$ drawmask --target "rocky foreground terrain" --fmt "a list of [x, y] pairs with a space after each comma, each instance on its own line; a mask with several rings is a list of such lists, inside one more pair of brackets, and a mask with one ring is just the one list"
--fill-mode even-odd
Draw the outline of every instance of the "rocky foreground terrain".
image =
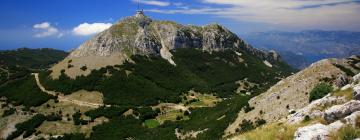
[[[323, 60], [313, 64], [309, 67], [300, 72], [281, 81], [266, 92], [250, 100], [250, 106], [255, 108], [251, 111], [246, 113], [243, 111], [240, 112], [237, 121], [233, 125], [238, 125], [242, 123], [244, 119], [264, 118], [268, 124], [246, 133], [235, 136], [230, 139], [281, 139], [314, 140], [343, 139], [354, 139], [360, 137], [360, 90], [359, 57], [354, 56], [347, 59], [331, 59]], [[317, 100], [309, 101], [309, 94], [316, 84], [316, 83], [329, 82], [335, 88], [325, 96]], [[272, 129], [271, 132], [263, 132]], [[231, 131], [231, 126], [227, 131]]]

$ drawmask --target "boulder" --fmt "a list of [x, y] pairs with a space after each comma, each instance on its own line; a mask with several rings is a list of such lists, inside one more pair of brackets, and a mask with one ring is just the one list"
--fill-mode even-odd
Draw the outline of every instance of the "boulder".
[[353, 99], [356, 100], [360, 100], [360, 85], [356, 85], [353, 89], [354, 93], [353, 91]]
[[325, 125], [318, 123], [316, 124], [299, 128], [298, 129], [295, 133], [294, 136], [295, 138], [293, 139], [298, 140], [324, 140], [329, 139], [330, 132], [330, 128]]
[[356, 84], [360, 83], [360, 73], [358, 74], [352, 77], [354, 78], [352, 79], [354, 84]]
[[348, 76], [346, 74], [342, 74], [341, 76], [340, 74], [334, 82], [335, 85], [339, 88], [340, 88], [348, 84], [349, 82]]
[[348, 116], [343, 119], [346, 125], [347, 124], [353, 126], [351, 127], [356, 127], [358, 122], [358, 119], [360, 119], [360, 111], [356, 111], [358, 112], [355, 112]]
[[332, 122], [341, 118], [343, 118], [350, 114], [354, 113], [352, 112], [360, 111], [360, 101], [356, 100], [353, 100], [341, 105], [336, 105], [330, 108], [324, 112], [324, 119], [328, 122]]
[[316, 100], [312, 102], [308, 105], [303, 108], [296, 111], [296, 113], [292, 114], [287, 117], [287, 123], [291, 124], [295, 124], [301, 122], [306, 117], [304, 116], [308, 116], [311, 118], [322, 117], [324, 113], [323, 114], [322, 110], [319, 110], [319, 107], [325, 107], [329, 104], [342, 104], [346, 102], [346, 100], [342, 97], [335, 97], [328, 94], [328, 95], [320, 99]]

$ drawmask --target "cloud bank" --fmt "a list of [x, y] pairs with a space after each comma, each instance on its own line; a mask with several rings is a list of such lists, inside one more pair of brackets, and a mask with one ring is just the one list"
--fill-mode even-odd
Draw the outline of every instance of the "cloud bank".
[[139, 3], [147, 5], [159, 6], [163, 7], [168, 6], [172, 3], [165, 1], [151, 0], [132, 0], [132, 2], [136, 3], [140, 2]]
[[[270, 24], [278, 26], [282, 26], [304, 28], [321, 28], [323, 27], [339, 29], [347, 28], [352, 29], [360, 28], [360, 0], [200, 0], [196, 7], [191, 7], [188, 9], [183, 9], [175, 7], [171, 9], [148, 9], [146, 11], [167, 14], [205, 14], [214, 15], [218, 17], [225, 18], [237, 21], [254, 22]], [[195, 4], [185, 3], [184, 4], [193, 5]]]
[[99, 33], [111, 27], [113, 25], [110, 23], [93, 23], [91, 24], [87, 23], [83, 23], [79, 25], [72, 30], [72, 31], [74, 35], [83, 36], [93, 35], [94, 34]]
[[62, 37], [63, 35], [63, 33], [60, 33], [58, 29], [50, 25], [52, 24], [48, 22], [42, 22], [44, 23], [35, 24], [33, 27], [33, 29], [37, 30], [37, 32], [34, 36], [38, 38], [42, 38], [52, 36]]

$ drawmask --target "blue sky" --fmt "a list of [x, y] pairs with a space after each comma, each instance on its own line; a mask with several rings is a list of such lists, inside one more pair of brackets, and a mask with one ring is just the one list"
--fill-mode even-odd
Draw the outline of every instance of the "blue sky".
[[[220, 23], [231, 29], [234, 33], [241, 34], [263, 31], [275, 30], [296, 31], [313, 29], [332, 30], [360, 31], [360, 0], [140, 0], [141, 6], [146, 12], [146, 14], [154, 19], [165, 20], [172, 20], [184, 24], [204, 25], [210, 23]], [[95, 34], [107, 28], [120, 19], [124, 17], [134, 15], [137, 8], [136, 0], [0, 0], [0, 50], [17, 48], [21, 47], [40, 48], [46, 47], [67, 50], [73, 49], [77, 47], [84, 41], [88, 39]]]

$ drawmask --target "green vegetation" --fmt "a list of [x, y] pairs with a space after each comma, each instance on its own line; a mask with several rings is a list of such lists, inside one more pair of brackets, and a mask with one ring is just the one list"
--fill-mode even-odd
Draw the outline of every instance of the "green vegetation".
[[[262, 87], [268, 87], [279, 80], [273, 77], [289, 74], [290, 71], [288, 67], [270, 68], [263, 64], [261, 60], [244, 54], [244, 57], [247, 61], [247, 65], [238, 61], [238, 57], [233, 51], [215, 52], [212, 54], [193, 49], [178, 49], [174, 54], [175, 61], [178, 65], [174, 67], [165, 60], [157, 56], [150, 56], [149, 58], [141, 56], [133, 56], [133, 60], [137, 63], [126, 63], [122, 66], [118, 66], [121, 70], [117, 70], [112, 67], [103, 68], [99, 70], [93, 70], [90, 75], [86, 77], [82, 76], [77, 77], [75, 80], [71, 79], [64, 74], [61, 75], [58, 80], [52, 80], [48, 77], [49, 73], [43, 73], [39, 76], [46, 89], [59, 91], [68, 94], [83, 89], [90, 91], [96, 90], [104, 93], [104, 102], [107, 104], [112, 104], [132, 106], [148, 105], [155, 105], [159, 102], [168, 102], [177, 103], [181, 101], [180, 95], [192, 89], [205, 93], [214, 93], [219, 97], [223, 98], [232, 96], [237, 87], [236, 81], [240, 79], [248, 78], [250, 82], [257, 83]], [[259, 88], [253, 87], [249, 92], [258, 92]], [[103, 75], [108, 72], [113, 76], [107, 77]], [[131, 71], [131, 75], [126, 75], [126, 71]]]
[[333, 134], [332, 139], [337, 140], [353, 140], [360, 137], [360, 130], [359, 128], [355, 128], [351, 126], [345, 126], [341, 128], [337, 133]]
[[88, 124], [88, 121], [81, 119], [81, 115], [83, 114], [79, 111], [77, 112], [72, 115], [74, 124], [77, 125], [84, 125]]
[[10, 66], [3, 65], [2, 66], [0, 62], [0, 87], [4, 84], [9, 81], [14, 81], [22, 78], [30, 73], [31, 72], [27, 69], [22, 67], [17, 66], [13, 66], [9, 65]]
[[47, 68], [50, 64], [53, 64], [65, 58], [68, 54], [68, 53], [63, 51], [44, 48], [46, 49], [34, 49], [22, 48], [20, 49], [8, 51], [0, 51], [0, 64], [9, 65], [17, 65], [23, 67], [35, 69]]
[[242, 120], [242, 123], [239, 125], [240, 127], [239, 131], [242, 132], [244, 132], [252, 130], [256, 128], [251, 120]]
[[36, 106], [38, 106], [46, 102], [50, 99], [54, 98], [56, 98], [52, 96], [45, 93], [40, 90], [36, 84], [35, 78], [31, 75], [26, 75], [24, 79], [13, 81], [5, 85], [0, 87], [0, 96], [4, 96], [5, 97], [14, 104], [17, 105], [23, 105], [27, 107]]
[[35, 129], [43, 123], [46, 119], [46, 117], [45, 116], [41, 114], [38, 114], [34, 116], [29, 120], [15, 125], [16, 129], [17, 130], [7, 137], [7, 140], [11, 140], [16, 138], [23, 134], [23, 138], [26, 138], [30, 136], [36, 131]]
[[103, 116], [110, 119], [116, 117], [120, 117], [123, 113], [129, 109], [128, 107], [116, 107], [112, 106], [110, 107], [101, 107], [94, 110], [91, 110], [87, 112], [85, 112], [85, 115], [90, 117], [93, 120], [99, 117], [102, 117]]
[[16, 111], [16, 109], [14, 108], [8, 108], [10, 109], [6, 109], [3, 114], [2, 117], [6, 117], [11, 115], [15, 113]]
[[[103, 68], [99, 70], [93, 70], [89, 76], [80, 76], [75, 79], [71, 79], [63, 74], [56, 80], [52, 80], [49, 76], [50, 72], [41, 72], [40, 79], [44, 86], [49, 90], [53, 90], [68, 94], [83, 89], [89, 91], [98, 91], [104, 94], [104, 103], [114, 105], [111, 107], [103, 107], [84, 113], [92, 119], [103, 116], [109, 118], [109, 122], [94, 127], [90, 139], [123, 139], [127, 138], [142, 139], [177, 139], [173, 131], [177, 128], [183, 133], [207, 129], [207, 131], [198, 135], [196, 139], [220, 139], [228, 125], [235, 120], [240, 109], [248, 105], [248, 101], [251, 97], [255, 96], [264, 91], [280, 79], [274, 77], [280, 77], [289, 75], [291, 71], [289, 67], [281, 63], [275, 63], [273, 68], [266, 66], [262, 60], [239, 49], [237, 51], [244, 54], [240, 57], [246, 61], [239, 63], [239, 56], [233, 51], [229, 50], [222, 52], [217, 52], [209, 53], [194, 49], [178, 49], [173, 52], [175, 63], [178, 65], [175, 67], [165, 60], [158, 56], [132, 56], [132, 60], [136, 63], [126, 63], [120, 66], [110, 67]], [[227, 98], [219, 102], [214, 107], [198, 108], [190, 108], [190, 112], [187, 113], [186, 119], [180, 119], [177, 121], [166, 121], [159, 126], [149, 129], [150, 128], [143, 124], [158, 116], [160, 111], [151, 109], [151, 106], [161, 103], [180, 103], [185, 94], [190, 90], [206, 94], [214, 94], [217, 98]], [[259, 85], [248, 89], [252, 96], [242, 96], [234, 93], [238, 87], [236, 81], [246, 79], [250, 82]], [[130, 108], [134, 109], [134, 115], [140, 119], [137, 119], [131, 116], [125, 117], [122, 114]], [[125, 71], [132, 71], [128, 76]], [[113, 76], [105, 76], [105, 72]]]
[[150, 128], [154, 128], [160, 125], [160, 123], [155, 119], [147, 119], [149, 120], [145, 120], [145, 122], [144, 122], [147, 127]]
[[315, 100], [319, 99], [325, 96], [331, 92], [333, 91], [333, 87], [330, 85], [326, 83], [321, 83], [317, 85], [312, 89], [312, 91], [310, 93], [309, 102], [311, 102]]

